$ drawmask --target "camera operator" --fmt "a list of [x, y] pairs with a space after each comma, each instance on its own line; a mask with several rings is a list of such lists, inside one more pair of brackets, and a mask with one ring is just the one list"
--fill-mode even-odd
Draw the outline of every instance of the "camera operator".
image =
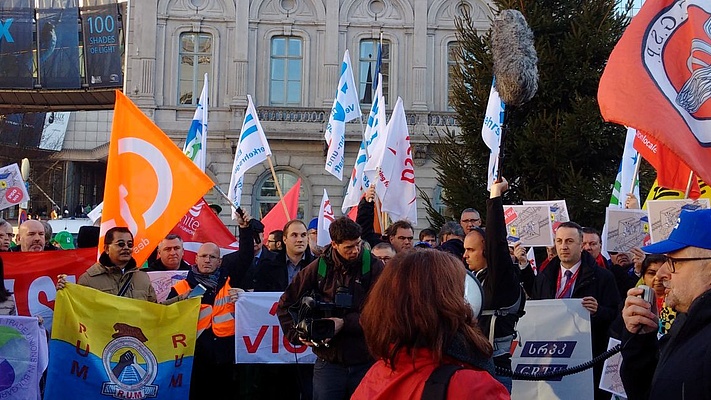
[[299, 272], [281, 296], [277, 311], [280, 323], [288, 340], [295, 345], [305, 344], [311, 346], [317, 358], [314, 368], [313, 387], [313, 400], [348, 399], [374, 361], [369, 354], [359, 319], [366, 296], [383, 270], [383, 263], [362, 246], [360, 225], [345, 217], [337, 218], [330, 226], [329, 231], [332, 241], [325, 249], [323, 254]]

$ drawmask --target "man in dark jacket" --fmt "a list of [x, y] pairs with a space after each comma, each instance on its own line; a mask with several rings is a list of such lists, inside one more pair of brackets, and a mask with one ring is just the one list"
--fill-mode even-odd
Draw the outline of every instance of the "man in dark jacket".
[[184, 252], [183, 241], [181, 237], [176, 234], [170, 233], [158, 243], [157, 250], [158, 258], [149, 264], [149, 268], [143, 269], [147, 272], [156, 271], [185, 270], [190, 270], [191, 268], [190, 264], [183, 260]]
[[[609, 338], [608, 330], [615, 318], [620, 299], [615, 280], [611, 272], [597, 265], [596, 261], [587, 251], [583, 251], [583, 235], [582, 228], [574, 222], [564, 222], [557, 229], [555, 235], [555, 245], [558, 256], [552, 259], [544, 271], [536, 276], [531, 293], [531, 299], [538, 299], [581, 298], [583, 307], [591, 313], [591, 336], [593, 357], [606, 351]], [[597, 388], [602, 371], [602, 363], [596, 363], [593, 368], [594, 381], [596, 389], [595, 394], [595, 399], [610, 399], [610, 394]]]
[[[348, 399], [374, 361], [369, 354], [360, 322], [360, 314], [368, 292], [382, 272], [383, 263], [362, 247], [360, 226], [346, 217], [340, 217], [328, 227], [332, 241], [321, 256], [299, 272], [281, 297], [277, 309], [278, 319], [287, 338], [292, 344], [309, 344], [318, 358], [314, 366], [313, 389], [314, 399]], [[316, 308], [314, 317], [324, 319], [333, 334], [327, 340], [317, 340], [311, 335], [315, 332], [306, 332], [297, 328], [300, 316], [304, 310], [305, 295], [319, 302], [309, 305], [312, 309]], [[327, 316], [323, 311], [321, 303], [331, 304], [335, 310]]]
[[687, 211], [683, 210], [668, 239], [642, 248], [645, 252], [666, 255], [666, 261], [659, 269], [656, 275], [666, 287], [666, 305], [676, 310], [678, 314], [669, 332], [657, 341], [659, 321], [655, 311], [656, 307], [641, 298], [642, 288], [629, 289], [622, 314], [625, 325], [623, 340], [621, 375], [625, 390], [630, 400], [645, 399], [653, 400], [704, 399], [711, 398], [711, 324], [711, 223], [711, 210]]
[[[503, 207], [502, 194], [509, 188], [506, 179], [491, 185], [490, 198], [487, 202], [487, 231], [475, 226], [464, 238], [464, 259], [469, 270], [475, 273], [483, 288], [483, 310], [479, 322], [483, 332], [488, 337], [494, 348], [493, 358], [495, 366], [511, 370], [511, 346], [516, 334], [515, 328], [519, 318], [512, 306], [525, 299], [521, 297], [522, 290], [519, 279], [519, 268], [514, 265], [509, 253]], [[500, 374], [494, 375], [511, 393], [512, 381], [511, 377]], [[495, 317], [491, 314], [495, 310], [505, 310], [511, 311], [506, 315]]]

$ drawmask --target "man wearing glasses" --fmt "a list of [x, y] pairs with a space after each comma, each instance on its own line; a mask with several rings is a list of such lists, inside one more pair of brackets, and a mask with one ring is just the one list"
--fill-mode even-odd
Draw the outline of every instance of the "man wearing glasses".
[[472, 208], [467, 208], [462, 211], [460, 218], [460, 225], [462, 226], [465, 235], [467, 234], [476, 228], [481, 226], [481, 222], [480, 213], [476, 209]]
[[628, 291], [622, 314], [626, 330], [623, 337], [621, 376], [629, 399], [708, 399], [711, 392], [711, 338], [711, 210], [701, 210], [693, 211], [683, 210], [668, 239], [642, 248], [646, 253], [663, 254], [667, 257], [655, 275], [663, 284], [666, 290], [665, 304], [679, 313], [669, 333], [658, 339], [656, 334], [660, 323], [654, 306], [641, 298], [643, 289], [633, 288]]
[[[157, 302], [157, 297], [148, 274], [138, 268], [132, 256], [134, 242], [132, 232], [126, 227], [114, 227], [107, 231], [104, 240], [104, 250], [100, 256], [98, 261], [79, 277], [78, 284], [96, 289], [108, 293], [135, 299]], [[65, 288], [67, 275], [62, 274], [58, 276], [57, 291]]]

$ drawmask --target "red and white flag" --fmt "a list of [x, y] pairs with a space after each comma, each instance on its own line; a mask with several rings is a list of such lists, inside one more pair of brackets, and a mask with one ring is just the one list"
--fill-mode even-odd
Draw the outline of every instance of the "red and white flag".
[[382, 210], [388, 213], [393, 221], [400, 220], [407, 220], [415, 226], [417, 222], [417, 193], [415, 182], [414, 164], [412, 158], [409, 133], [402, 99], [398, 98], [387, 127], [385, 155], [383, 158], [379, 178], [376, 182], [376, 192], [382, 200]]
[[[612, 52], [600, 81], [598, 97], [601, 112], [605, 120], [632, 127], [656, 139], [675, 154], [706, 182], [711, 182], [711, 119], [711, 81], [710, 74], [711, 40], [708, 27], [711, 20], [711, 3], [707, 0], [647, 0], [633, 19]], [[663, 165], [660, 174], [665, 176], [667, 165]], [[678, 179], [688, 180], [688, 175]]]
[[324, 247], [331, 243], [329, 228], [335, 217], [333, 211], [326, 189], [324, 188], [318, 217], [317, 242], [318, 245]]
[[197, 252], [199, 248], [203, 243], [212, 242], [216, 244], [220, 249], [222, 255], [228, 254], [239, 249], [239, 244], [234, 235], [224, 224], [214, 211], [213, 211], [202, 197], [181, 219], [171, 232], [181, 237], [184, 245], [184, 254], [183, 259], [190, 264], [195, 264]]

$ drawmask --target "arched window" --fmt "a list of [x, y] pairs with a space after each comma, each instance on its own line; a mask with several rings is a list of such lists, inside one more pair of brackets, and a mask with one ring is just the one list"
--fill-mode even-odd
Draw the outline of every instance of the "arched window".
[[448, 215], [448, 209], [446, 205], [443, 200], [443, 194], [444, 190], [442, 186], [438, 184], [435, 186], [432, 201], [434, 209], [439, 213], [444, 216]]
[[213, 53], [213, 38], [211, 34], [206, 33], [187, 32], [180, 34], [178, 88], [178, 104], [187, 105], [196, 105], [199, 99], [203, 84], [205, 73], [210, 73]]
[[[255, 189], [256, 197], [255, 208], [260, 213], [254, 217], [261, 219], [279, 203], [279, 195], [271, 172], [267, 171], [262, 178], [259, 179]], [[276, 170], [276, 174], [282, 194], [286, 195], [289, 190], [297, 183], [299, 176], [289, 171], [283, 170]], [[299, 204], [296, 219], [306, 220], [304, 218], [309, 216], [305, 215], [305, 210], [308, 209], [308, 197], [303, 179], [302, 179], [299, 197]]]

